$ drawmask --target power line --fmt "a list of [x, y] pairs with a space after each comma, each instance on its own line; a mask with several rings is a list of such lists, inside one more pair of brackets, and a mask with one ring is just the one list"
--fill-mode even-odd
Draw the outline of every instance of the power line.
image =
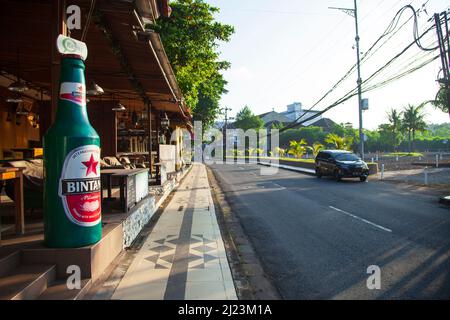
[[[298, 80], [299, 79], [295, 79], [285, 86], [283, 87], [285, 88], [289, 88], [293, 86]], [[337, 38], [335, 42], [333, 44], [329, 44], [329, 47], [333, 47], [336, 42], [342, 42], [342, 38]], [[317, 57], [316, 61], [317, 60], [321, 60], [322, 57], [328, 54], [329, 53], [325, 51], [321, 56]], [[307, 70], [312, 67], [312, 64], [308, 64], [308, 65], [306, 69], [304, 68], [300, 70], [304, 71]], [[369, 54], [372, 48], [370, 48], [365, 54], [363, 57], [363, 59]], [[395, 5], [391, 7], [388, 11], [392, 9], [394, 7], [400, 2], [403, 0], [398, 0]], [[347, 75], [348, 78], [352, 73], [354, 70], [349, 70], [349, 72]], [[364, 18], [368, 16], [370, 14], [366, 14], [364, 17]], [[356, 68], [356, 63], [355, 65], [351, 68]], [[288, 68], [288, 69], [292, 70], [293, 65], [292, 67]], [[342, 21], [346, 19], [346, 17], [344, 17]], [[378, 43], [376, 43], [372, 46], [374, 46]], [[377, 8], [379, 6], [378, 4]], [[324, 40], [323, 38], [322, 41]], [[341, 79], [344, 80], [346, 79]]]
[[[392, 82], [410, 74], [424, 67], [430, 63], [438, 59], [440, 55], [437, 55], [421, 64], [410, 69], [402, 73], [384, 81], [376, 84], [370, 87], [363, 89], [363, 93], [377, 89], [386, 85]], [[314, 119], [328, 111], [333, 108], [347, 101], [357, 95], [356, 88], [350, 91], [344, 96], [326, 108], [318, 112], [314, 115], [300, 122], [296, 123], [292, 126], [281, 129], [279, 132], [282, 132], [293, 127], [300, 125]]]
[[[312, 48], [304, 55], [303, 55], [287, 68], [288, 72], [289, 73], [293, 72], [293, 68], [301, 61], [307, 56], [321, 47], [320, 43], [325, 44], [326, 42], [325, 40], [328, 38], [340, 28], [336, 28], [341, 25], [347, 18], [343, 17], [336, 25], [331, 28], [326, 32], [327, 36], [324, 38], [320, 38]], [[270, 85], [266, 86], [264, 89], [260, 91], [265, 92], [271, 87], [273, 83], [277, 82], [282, 76], [286, 76], [286, 72], [281, 72], [274, 78], [276, 79], [271, 81]], [[327, 45], [330, 47], [334, 47], [335, 43], [342, 42], [342, 38], [337, 37], [334, 42]], [[285, 88], [289, 88], [293, 85], [299, 80], [294, 79], [288, 84], [282, 86]], [[398, 0], [395, 4], [382, 14], [376, 16], [382, 16], [389, 11], [399, 3], [404, 0]], [[312, 67], [312, 64], [308, 64], [306, 68], [304, 68], [297, 70], [297, 74], [300, 70], [305, 71]], [[316, 57], [316, 60], [321, 60], [322, 57], [328, 54], [328, 52], [323, 52], [322, 56]], [[258, 101], [260, 101], [267, 97], [268, 93], [261, 97]], [[363, 18], [364, 19], [369, 16], [372, 12], [368, 12]], [[387, 0], [384, 0], [378, 4], [375, 9], [379, 7], [382, 3]], [[349, 35], [348, 38], [353, 37]], [[278, 85], [281, 86], [282, 84]]]
[[420, 64], [400, 73], [400, 74], [395, 75], [383, 81], [366, 88], [363, 91], [365, 92], [374, 90], [383, 87], [388, 84], [392, 82], [402, 78], [424, 67], [439, 58], [439, 55], [435, 55]]
[[[303, 55], [287, 68], [288, 72], [284, 71], [279, 73], [275, 78], [275, 80], [271, 80], [270, 84], [266, 86], [261, 92], [267, 92], [260, 97], [257, 102], [261, 101], [266, 98], [269, 94], [268, 89], [272, 88], [273, 83], [276, 83], [282, 76], [286, 77], [286, 74], [292, 73], [296, 65], [306, 57], [321, 47], [320, 43], [326, 43], [325, 39], [330, 38], [331, 34], [335, 33], [338, 29], [337, 27], [341, 25], [343, 21], [345, 21], [347, 17], [343, 17], [336, 25], [332, 27], [325, 38], [320, 38], [318, 42], [304, 55]], [[295, 78], [285, 86], [281, 83], [276, 87], [282, 86], [286, 89], [291, 87], [297, 83], [298, 79]], [[403, 0], [397, 0], [395, 4], [381, 14], [376, 16], [378, 17], [383, 16], [390, 11], [396, 6]], [[342, 43], [342, 37], [338, 37], [332, 44], [328, 44], [329, 47], [334, 47], [335, 44], [339, 42]], [[381, 1], [383, 2], [378, 3], [376, 7], [371, 9], [371, 11], [362, 18], [364, 19], [370, 15], [374, 9], [378, 8], [385, 0]], [[314, 65], [309, 64], [306, 67], [296, 71], [298, 74], [301, 70], [303, 72], [309, 69]], [[316, 57], [316, 60], [321, 60], [321, 58], [328, 54], [325, 50], [321, 56]], [[414, 0], [410, 2], [411, 5], [414, 1]], [[348, 76], [352, 75], [350, 73]], [[353, 66], [356, 67], [356, 64]]]
[[[374, 42], [370, 48], [366, 51], [361, 60], [361, 65], [371, 57], [396, 34], [414, 17], [412, 16], [404, 23], [394, 32], [402, 15], [405, 10], [405, 6], [398, 11], [388, 26], [380, 37]], [[326, 92], [324, 96], [323, 96], [307, 110], [308, 111], [295, 120], [296, 123], [299, 120], [327, 97], [331, 93], [338, 87], [348, 78], [353, 74], [356, 69], [357, 64], [354, 64], [347, 72], [338, 82], [334, 84], [332, 88]], [[372, 53], [372, 51], [381, 40], [390, 34], [392, 34], [383, 44]]]
[[[306, 119], [299, 122], [302, 117], [313, 109], [311, 108], [306, 112], [299, 117], [296, 121], [289, 125], [284, 128], [280, 129], [280, 133], [291, 128], [299, 125], [308, 121], [312, 120], [320, 115], [355, 96], [358, 93], [355, 93], [356, 89], [355, 87], [345, 95], [329, 106], [310, 117]], [[362, 83], [364, 84], [368, 83], [371, 80], [377, 75], [388, 67], [408, 50], [429, 32], [436, 27], [434, 25], [425, 31], [405, 48], [397, 54], [384, 65], [377, 70]], [[423, 65], [421, 65], [419, 69], [435, 60], [437, 58], [433, 58]], [[416, 72], [419, 68], [411, 68]], [[407, 71], [403, 76], [409, 74]], [[368, 92], [367, 88], [364, 92]], [[314, 106], [318, 104], [316, 103]]]
[[[356, 88], [350, 91], [344, 96], [326, 108], [316, 113], [308, 118], [287, 127], [280, 129], [278, 133], [284, 132], [284, 131], [300, 125], [316, 118], [333, 108], [345, 102], [354, 97], [358, 94]], [[440, 55], [437, 55], [425, 62], [405, 72], [383, 82], [375, 85], [369, 88], [363, 89], [363, 93], [377, 89], [403, 77], [408, 75], [424, 67], [430, 63], [438, 59]]]
[[220, 10], [230, 11], [240, 13], [248, 13], [267, 14], [271, 14], [292, 15], [322, 15], [324, 14], [320, 12], [316, 12], [296, 11], [283, 11], [279, 10], [261, 9], [245, 9], [225, 8], [220, 8]]
[[[297, 59], [287, 68], [288, 72], [298, 65], [299, 62], [304, 61], [304, 57], [305, 58], [315, 51], [321, 47], [321, 44], [323, 44], [325, 39], [329, 37], [340, 28], [337, 28], [347, 19], [344, 17], [327, 32], [326, 31], [327, 37], [318, 39], [318, 41], [313, 45], [309, 51]], [[280, 71], [277, 76], [276, 75], [266, 87], [262, 90], [260, 91], [265, 92], [267, 91], [267, 89], [271, 88], [272, 84], [277, 82], [281, 77], [286, 76], [286, 72], [284, 71]], [[261, 97], [259, 101], [263, 99], [266, 95], [262, 97]]]
[[[376, 45], [382, 39], [387, 35], [391, 33], [397, 25], [400, 18], [403, 13], [409, 5], [407, 5], [399, 10], [390, 23], [383, 34], [380, 36], [366, 53], [363, 57], [367, 56]], [[355, 71], [356, 65], [353, 65], [347, 73], [323, 96], [311, 107], [304, 113], [293, 122], [293, 125], [296, 125], [296, 123], [321, 102], [342, 83], [346, 79]], [[414, 34], [414, 41], [403, 51], [399, 55], [395, 56], [392, 60], [388, 62], [388, 64], [381, 68], [368, 79], [367, 78], [366, 83], [368, 81], [388, 66], [395, 60], [410, 48], [412, 45], [417, 44], [418, 40], [420, 41], [420, 38], [431, 30], [434, 27], [430, 27], [424, 34], [417, 38]], [[423, 8], [428, 1], [421, 7]], [[417, 15], [415, 15], [415, 19], [417, 19]], [[413, 9], [414, 13], [416, 11]]]
[[411, 56], [410, 56], [405, 59], [400, 59], [406, 55], [406, 53], [397, 59], [396, 60], [396, 66], [395, 71], [390, 69], [384, 69], [379, 73], [374, 76], [371, 80], [377, 79], [381, 76], [385, 77], [389, 77], [391, 74], [395, 74], [400, 73], [402, 72], [413, 64], [417, 62], [430, 57], [435, 52], [428, 52], [420, 51], [419, 55], [416, 53], [412, 53]]

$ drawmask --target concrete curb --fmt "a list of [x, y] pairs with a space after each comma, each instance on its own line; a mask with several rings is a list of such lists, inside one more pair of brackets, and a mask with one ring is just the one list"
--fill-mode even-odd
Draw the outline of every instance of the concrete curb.
[[[309, 174], [315, 175], [315, 169], [304, 168], [302, 167], [296, 166], [292, 166], [281, 164], [270, 163], [264, 162], [258, 162], [258, 164], [268, 166], [276, 167], [288, 170]], [[378, 174], [378, 165], [376, 164], [369, 164], [369, 175], [373, 175]]]
[[294, 171], [308, 174], [315, 175], [315, 170], [311, 169], [290, 166], [278, 164], [262, 162], [258, 162], [260, 165], [276, 167], [292, 171]]
[[216, 215], [222, 234], [222, 239], [225, 246], [237, 293], [240, 300], [279, 300], [282, 298], [279, 292], [263, 269], [261, 262], [248, 238], [247, 238], [237, 217], [233, 213], [226, 199], [226, 195], [222, 190], [220, 184], [211, 168], [206, 165], [211, 192], [216, 210]]

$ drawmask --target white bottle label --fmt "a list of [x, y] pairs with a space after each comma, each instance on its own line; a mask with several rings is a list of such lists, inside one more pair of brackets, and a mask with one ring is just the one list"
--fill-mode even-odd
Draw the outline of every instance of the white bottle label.
[[101, 220], [101, 200], [100, 161], [100, 148], [95, 145], [85, 145], [77, 148], [71, 151], [66, 157], [60, 179], [59, 190], [59, 196], [61, 197], [66, 215], [71, 222], [80, 226], [90, 227], [98, 224]]
[[85, 85], [81, 83], [71, 82], [62, 82], [60, 88], [60, 92], [59, 97], [61, 100], [65, 100], [70, 101], [77, 104], [81, 106], [86, 106], [86, 90]]

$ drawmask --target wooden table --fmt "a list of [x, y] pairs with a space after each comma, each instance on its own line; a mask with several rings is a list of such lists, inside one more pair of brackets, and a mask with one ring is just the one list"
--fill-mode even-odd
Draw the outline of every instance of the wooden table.
[[16, 232], [19, 234], [24, 234], [25, 230], [24, 213], [24, 206], [23, 183], [23, 176], [21, 168], [5, 167], [0, 167], [0, 181], [13, 180], [14, 184], [14, 193], [15, 215], [15, 220]]
[[[107, 194], [107, 198], [105, 198], [109, 200], [112, 198], [111, 195], [111, 187], [112, 189], [111, 182], [111, 176], [116, 173], [117, 173], [117, 170], [122, 170], [120, 169], [101, 169], [101, 180], [103, 185], [104, 179], [106, 180]], [[103, 190], [101, 194], [102, 196], [102, 200], [103, 198]]]

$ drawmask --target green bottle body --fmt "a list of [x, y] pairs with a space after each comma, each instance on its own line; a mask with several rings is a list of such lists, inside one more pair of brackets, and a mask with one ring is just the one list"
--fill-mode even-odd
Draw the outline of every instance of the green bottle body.
[[85, 67], [84, 63], [80, 58], [64, 56], [61, 63], [60, 91], [55, 121], [44, 136], [44, 241], [46, 246], [56, 248], [69, 248], [80, 247], [93, 244], [99, 241], [102, 235], [101, 212], [100, 151], [100, 139], [97, 133], [89, 121], [86, 108]]

